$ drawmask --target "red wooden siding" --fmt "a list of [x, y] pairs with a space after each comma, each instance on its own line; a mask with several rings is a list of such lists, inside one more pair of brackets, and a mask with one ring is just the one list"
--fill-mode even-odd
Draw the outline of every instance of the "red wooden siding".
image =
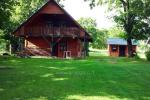
[[116, 52], [112, 51], [112, 45], [109, 45], [109, 55], [112, 56], [119, 56], [119, 46], [117, 45], [115, 45], [117, 50], [115, 51]]
[[39, 36], [44, 35], [48, 36], [49, 35], [54, 35], [52, 34], [57, 35], [62, 35], [71, 36], [75, 36], [76, 37], [80, 35], [79, 32], [80, 34], [80, 30], [78, 28], [74, 27], [65, 27], [67, 28], [59, 27], [54, 27], [50, 28], [46, 25], [42, 25], [44, 26], [36, 26], [28, 27], [24, 30], [26, 35], [32, 36], [30, 35], [35, 36]]
[[56, 5], [54, 2], [52, 2], [47, 5], [46, 6], [43, 10], [42, 8], [42, 12], [41, 10], [40, 14], [64, 14], [64, 12], [57, 6]]
[[[50, 45], [51, 41], [50, 43], [51, 39], [49, 37], [48, 41], [49, 39], [49, 43], [42, 38], [27, 38], [25, 44], [25, 46], [26, 52], [30, 55], [34, 54], [32, 55], [43, 56], [50, 56], [51, 54], [51, 49]], [[81, 54], [82, 46], [81, 47], [81, 42], [77, 39], [68, 38], [67, 41], [67, 51], [71, 51], [71, 57], [78, 57], [79, 54]], [[57, 50], [58, 55], [57, 56], [61, 58], [64, 57], [64, 51], [61, 51], [60, 48], [60, 43], [65, 40], [67, 39], [63, 39], [59, 41], [58, 44], [58, 52]]]
[[[120, 51], [119, 47], [120, 45], [108, 45], [108, 47], [109, 55], [115, 57], [119, 57], [119, 53]], [[125, 56], [128, 56], [128, 48], [129, 47], [125, 46]], [[133, 51], [136, 52], [137, 50], [137, 46], [133, 45], [135, 46], [132, 46]], [[116, 51], [113, 51], [112, 48], [114, 46], [116, 47]]]
[[51, 50], [50, 46], [44, 39], [40, 38], [26, 38], [25, 43], [25, 49], [28, 53], [30, 55], [45, 56], [50, 56], [51, 55], [50, 52], [50, 48]]
[[[77, 49], [78, 45], [78, 41], [79, 40], [70, 38], [68, 39], [67, 40], [67, 51], [71, 51], [71, 56], [73, 57], [77, 57], [78, 49], [77, 51], [78, 47]], [[60, 51], [60, 45], [58, 48], [58, 57], [63, 57], [64, 56], [64, 52], [62, 51]]]

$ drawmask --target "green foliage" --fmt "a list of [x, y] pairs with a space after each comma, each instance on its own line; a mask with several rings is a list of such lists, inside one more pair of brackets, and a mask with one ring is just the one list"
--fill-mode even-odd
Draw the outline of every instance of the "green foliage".
[[114, 20], [117, 24], [123, 28], [126, 34], [125, 35], [126, 38], [128, 43], [128, 54], [130, 58], [132, 55], [132, 44], [131, 40], [133, 39], [140, 40], [148, 38], [150, 35], [150, 23], [149, 25], [150, 19], [150, 4], [150, 0], [84, 0], [87, 1], [91, 1], [91, 2], [90, 6], [93, 7], [100, 4], [101, 6], [102, 4], [105, 5], [106, 3], [110, 11], [114, 10], [116, 11], [116, 15], [114, 16]]
[[150, 48], [148, 48], [148, 49], [145, 53], [147, 60], [150, 61]]
[[0, 28], [1, 30], [5, 30], [7, 26], [8, 22], [9, 24], [11, 13], [12, 15], [13, 7], [16, 3], [16, 1], [14, 0], [0, 0]]
[[114, 17], [115, 22], [125, 30], [126, 34], [126, 38], [129, 39], [133, 39], [141, 40], [149, 37], [147, 36], [150, 36], [150, 24], [149, 26], [150, 16], [150, 0], [84, 0], [87, 1], [91, 1], [91, 5], [89, 6], [93, 7], [100, 4], [100, 5], [104, 5], [107, 4], [108, 6], [109, 11], [115, 10], [116, 11], [116, 15]]
[[0, 53], [4, 51], [5, 49], [5, 42], [3, 38], [2, 39], [3, 35], [3, 31], [1, 29], [0, 31]]
[[91, 43], [91, 46], [92, 48], [103, 49], [107, 48], [107, 43], [106, 45], [107, 41], [107, 36], [108, 38], [107, 34], [107, 30], [100, 30], [96, 28], [90, 28], [89, 27], [88, 32], [92, 34], [93, 39], [93, 43]]
[[125, 33], [122, 28], [118, 27], [113, 27], [109, 29], [108, 32], [108, 37], [111, 38], [117, 38], [115, 37], [121, 38], [125, 38]]
[[81, 17], [78, 21], [82, 26], [83, 27], [87, 29], [92, 28], [98, 27], [97, 26], [97, 24], [95, 19], [89, 18], [85, 18]]
[[22, 15], [18, 17], [20, 17], [19, 20], [20, 22], [21, 20], [21, 22], [25, 20], [35, 12], [38, 10], [36, 9], [39, 9], [42, 5], [46, 3], [47, 0], [19, 0], [19, 5], [17, 7], [16, 12], [17, 16], [16, 17], [19, 15]]
[[103, 49], [107, 47], [106, 43], [107, 37], [107, 30], [100, 30], [97, 28], [97, 24], [95, 19], [89, 18], [81, 18], [77, 21], [89, 32], [87, 33], [90, 33], [93, 39], [93, 43], [90, 44], [90, 45], [92, 48]]
[[0, 43], [1, 47], [0, 45], [0, 50], [2, 50], [6, 49], [6, 45], [8, 45], [10, 38], [10, 31], [11, 33], [14, 27], [14, 25], [12, 21], [11, 22], [11, 17], [12, 17], [15, 10], [14, 5], [15, 7], [18, 3], [18, 0], [0, 0]]
[[[0, 41], [3, 37], [3, 33], [4, 34], [2, 30], [0, 30]], [[0, 42], [1, 44], [1, 40]]]
[[[124, 11], [120, 11], [120, 14], [115, 16], [114, 15], [114, 20], [116, 21], [118, 25], [123, 27], [126, 32], [126, 37], [128, 38], [140, 40], [148, 38], [149, 35], [150, 37], [150, 29], [149, 22], [147, 20], [150, 18], [147, 18], [149, 16], [148, 14], [148, 16], [144, 13], [144, 8], [145, 10], [144, 4], [141, 0], [135, 1], [136, 0], [131, 0], [130, 4], [129, 6], [125, 6], [125, 7], [129, 7], [129, 9], [126, 8]], [[147, 16], [146, 18], [145, 16], [146, 16]]]

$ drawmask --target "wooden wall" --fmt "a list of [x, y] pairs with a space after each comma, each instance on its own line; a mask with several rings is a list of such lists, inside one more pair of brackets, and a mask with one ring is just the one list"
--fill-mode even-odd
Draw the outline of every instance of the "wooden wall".
[[[112, 46], [115, 46], [113, 45], [108, 45], [108, 47], [109, 55], [115, 57], [119, 57], [119, 50], [120, 52], [119, 46], [121, 45], [115, 45], [117, 49], [116, 51], [112, 51]], [[125, 56], [128, 56], [128, 48], [129, 47], [125, 46]], [[136, 53], [137, 49], [137, 46], [134, 45], [132, 48], [134, 52], [135, 51]]]
[[42, 12], [41, 10], [40, 14], [63, 14], [65, 13], [61, 10], [63, 9], [61, 9], [57, 6], [56, 5], [54, 2], [50, 2], [47, 6], [46, 4], [46, 8], [45, 6], [43, 10], [42, 8]]
[[[71, 51], [71, 55], [74, 59], [74, 57], [78, 57], [78, 54], [81, 50], [81, 46], [79, 45], [81, 45], [78, 39], [69, 38], [67, 41], [67, 51]], [[59, 52], [58, 50], [58, 57], [63, 57], [64, 56], [64, 52], [62, 51], [60, 51], [60, 45], [58, 48]]]
[[[30, 54], [36, 56], [50, 56], [51, 55], [50, 52], [51, 48], [47, 41], [46, 41], [42, 38], [26, 38], [25, 41], [25, 50]], [[50, 41], [51, 41], [50, 37], [49, 40]]]
[[[25, 47], [26, 53], [27, 51], [29, 55], [40, 56], [51, 56], [51, 49], [50, 44], [51, 38], [48, 39], [48, 41], [47, 41], [42, 38], [38, 37], [39, 38], [26, 38], [25, 43]], [[82, 45], [80, 40], [76, 38], [75, 39], [71, 38], [67, 38], [67, 51], [71, 51], [71, 55], [73, 58], [78, 57], [79, 54], [82, 50]], [[63, 39], [59, 41], [58, 45], [58, 49], [57, 53], [58, 51], [58, 56], [56, 56], [61, 58], [64, 57], [64, 52], [60, 50], [60, 43], [65, 40]], [[48, 42], [49, 41], [49, 44]]]
[[119, 56], [119, 45], [115, 45], [117, 49], [114, 53], [112, 50], [112, 45], [110, 45], [108, 46], [109, 50], [109, 55], [112, 56], [116, 57]]

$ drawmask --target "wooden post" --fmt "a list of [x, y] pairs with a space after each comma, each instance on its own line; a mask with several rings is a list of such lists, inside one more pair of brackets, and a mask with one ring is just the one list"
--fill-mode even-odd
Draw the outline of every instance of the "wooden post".
[[9, 52], [11, 56], [12, 53], [12, 46], [10, 42], [9, 47]]
[[86, 34], [85, 32], [84, 39], [84, 59], [86, 56]]
[[[53, 44], [54, 40], [54, 30], [53, 23], [51, 21], [47, 23], [48, 25], [48, 27], [46, 31], [48, 32], [46, 34], [53, 34], [49, 36], [51, 36], [51, 43], [48, 44], [51, 46], [51, 52], [50, 50], [51, 56], [54, 56], [54, 50], [53, 52], [54, 42]], [[51, 33], [51, 32], [52, 32], [53, 33]]]
[[54, 56], [54, 50], [53, 52], [54, 48], [53, 50], [54, 44], [54, 28], [53, 26], [52, 38], [51, 42], [52, 40], [51, 47], [51, 55]]

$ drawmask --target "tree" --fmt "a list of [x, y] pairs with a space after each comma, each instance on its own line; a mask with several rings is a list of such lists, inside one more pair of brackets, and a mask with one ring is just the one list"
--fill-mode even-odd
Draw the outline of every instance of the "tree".
[[83, 27], [89, 32], [87, 33], [90, 33], [93, 39], [93, 43], [90, 44], [91, 47], [99, 49], [103, 49], [106, 48], [106, 44], [107, 34], [107, 30], [100, 30], [97, 28], [97, 24], [95, 19], [89, 18], [80, 18], [78, 21], [81, 25]]
[[13, 26], [11, 21], [11, 17], [14, 11], [14, 8], [13, 7], [17, 4], [17, 0], [0, 0], [0, 45], [2, 45], [8, 42], [6, 39], [9, 38], [10, 34], [8, 37], [8, 31], [10, 31], [10, 28]]
[[111, 27], [113, 28], [109, 28], [108, 33], [108, 37], [111, 38], [126, 38], [125, 35], [124, 30], [123, 32], [122, 28], [118, 27]]
[[89, 18], [85, 18], [81, 17], [78, 21], [83, 27], [87, 29], [90, 28], [97, 27], [97, 24], [95, 19]]
[[15, 4], [15, 0], [0, 0], [0, 29], [2, 30], [6, 28], [7, 24], [9, 21], [11, 14], [11, 13], [13, 9], [13, 4]]
[[123, 27], [124, 31], [125, 31], [125, 35], [128, 45], [128, 53], [129, 57], [132, 57], [132, 39], [140, 40], [143, 39], [148, 38], [150, 35], [150, 11], [150, 0], [96, 0], [84, 0], [87, 1], [91, 1], [91, 2], [90, 6], [93, 7], [97, 5], [103, 4], [107, 4], [109, 8], [109, 12], [110, 10], [114, 10], [116, 11], [116, 15], [114, 17], [115, 22], [121, 27]]

